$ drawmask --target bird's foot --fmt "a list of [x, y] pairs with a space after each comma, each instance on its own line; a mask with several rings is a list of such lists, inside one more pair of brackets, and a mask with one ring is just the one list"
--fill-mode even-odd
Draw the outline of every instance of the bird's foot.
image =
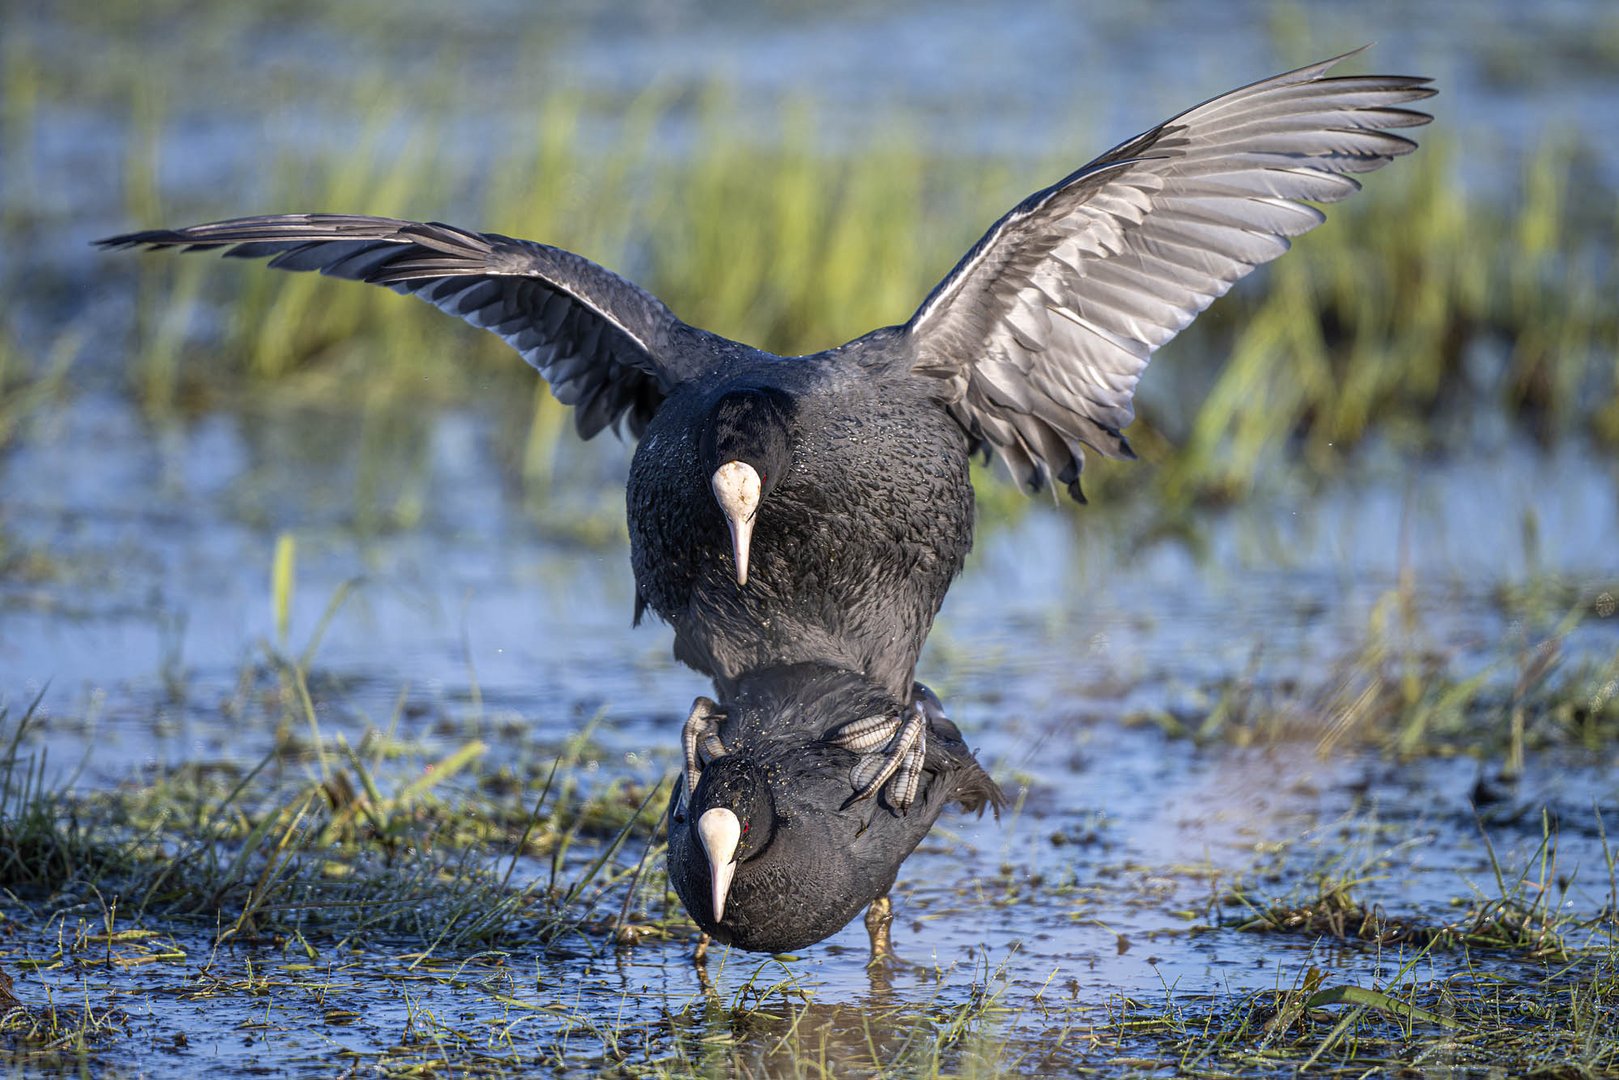
[[920, 966], [897, 955], [892, 946], [891, 929], [894, 918], [891, 900], [885, 895], [875, 900], [869, 905], [864, 919], [870, 943], [870, 955], [866, 966], [874, 990], [886, 991], [892, 989], [888, 978], [895, 972], [907, 969], [919, 970]]
[[699, 986], [709, 1001], [717, 1004], [719, 1000], [716, 987], [707, 965], [707, 955], [712, 939], [707, 933], [701, 933], [692, 955], [693, 969], [698, 981]]
[[886, 894], [873, 901], [868, 907], [864, 920], [870, 941], [870, 956], [867, 967], [886, 965], [895, 960], [891, 940], [891, 928], [893, 920], [892, 902]]
[[878, 715], [857, 720], [843, 726], [830, 741], [862, 755], [862, 760], [855, 766], [852, 779], [857, 792], [844, 803], [844, 807], [873, 796], [893, 779], [887, 793], [890, 805], [903, 814], [914, 801], [919, 786], [926, 749], [926, 718], [923, 705], [919, 700], [897, 716]]
[[713, 700], [699, 695], [695, 700], [690, 714], [682, 729], [685, 789], [676, 818], [677, 822], [684, 820], [686, 803], [695, 791], [703, 765], [725, 755], [727, 751], [720, 739], [718, 729], [726, 715]]

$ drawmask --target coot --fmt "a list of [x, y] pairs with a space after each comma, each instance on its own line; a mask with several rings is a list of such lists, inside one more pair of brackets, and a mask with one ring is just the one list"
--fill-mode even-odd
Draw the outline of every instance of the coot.
[[[968, 454], [995, 452], [1032, 491], [1054, 481], [1079, 500], [1085, 448], [1116, 458], [1133, 456], [1121, 431], [1132, 420], [1132, 392], [1151, 355], [1232, 284], [1324, 219], [1302, 200], [1331, 203], [1359, 189], [1353, 175], [1378, 169], [1416, 146], [1396, 132], [1432, 119], [1404, 106], [1432, 95], [1425, 78], [1327, 75], [1340, 56], [1229, 92], [1150, 129], [1023, 201], [994, 224], [903, 326], [884, 328], [824, 353], [784, 359], [689, 326], [645, 291], [580, 256], [541, 244], [434, 223], [328, 214], [280, 215], [129, 234], [101, 241], [107, 247], [227, 249], [233, 257], [273, 256], [271, 266], [373, 282], [409, 293], [502, 336], [547, 377], [586, 439], [611, 424], [641, 439], [628, 480], [628, 511], [639, 615], [648, 607], [674, 627], [676, 656], [713, 678], [721, 699], [735, 696], [741, 674], [771, 665], [829, 661], [865, 674], [896, 699], [909, 694], [922, 642], [971, 544], [973, 510]], [[892, 756], [918, 749], [893, 740]]]
[[[1005, 800], [930, 693], [918, 686], [908, 703], [862, 675], [819, 664], [798, 664], [745, 674], [724, 706], [699, 698], [685, 729], [687, 767], [671, 799], [668, 815], [668, 867], [670, 880], [695, 922], [718, 941], [752, 951], [777, 952], [803, 948], [839, 931], [865, 907], [886, 898], [900, 866], [951, 803], [980, 814], [987, 805], [998, 813]], [[875, 798], [858, 798], [889, 766], [881, 750], [861, 750], [873, 718], [888, 726], [909, 719], [927, 725], [926, 756], [900, 770]], [[907, 810], [897, 805], [891, 793], [908, 785]], [[874, 951], [881, 949], [873, 926]]]

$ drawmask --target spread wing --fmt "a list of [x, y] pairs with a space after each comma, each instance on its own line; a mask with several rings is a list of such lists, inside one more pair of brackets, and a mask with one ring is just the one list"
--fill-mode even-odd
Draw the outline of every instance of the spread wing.
[[1079, 501], [1084, 445], [1114, 458], [1134, 456], [1120, 432], [1133, 419], [1132, 393], [1153, 352], [1246, 274], [1289, 249], [1289, 240], [1325, 220], [1320, 211], [1300, 201], [1333, 202], [1360, 189], [1352, 174], [1372, 171], [1415, 149], [1415, 143], [1389, 130], [1425, 125], [1432, 117], [1400, 106], [1432, 96], [1427, 79], [1397, 76], [1323, 77], [1351, 53], [1249, 85], [1208, 101], [1116, 147], [1055, 185], [1034, 194], [1001, 218], [937, 287], [903, 329], [912, 341], [915, 371], [945, 381], [942, 397], [979, 449], [994, 448], [1020, 480], [1036, 491], [1054, 476]]
[[650, 293], [587, 259], [556, 247], [444, 225], [356, 215], [298, 214], [243, 218], [179, 229], [138, 232], [98, 241], [105, 248], [210, 250], [227, 247], [226, 256], [246, 258], [271, 257], [270, 266], [368, 282], [420, 297], [444, 311], [498, 334], [546, 377], [557, 399], [574, 407], [577, 430], [585, 439], [622, 420], [632, 435], [639, 435], [672, 387], [702, 371], [694, 356], [679, 347], [691, 330]]

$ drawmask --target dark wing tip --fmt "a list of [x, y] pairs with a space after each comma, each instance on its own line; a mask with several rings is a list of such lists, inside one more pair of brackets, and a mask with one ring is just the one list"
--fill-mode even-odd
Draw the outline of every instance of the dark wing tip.
[[205, 250], [225, 246], [221, 243], [203, 244], [190, 241], [178, 231], [159, 229], [121, 234], [92, 241], [92, 246], [105, 250], [126, 250], [136, 248], [152, 250], [189, 245], [189, 250]]

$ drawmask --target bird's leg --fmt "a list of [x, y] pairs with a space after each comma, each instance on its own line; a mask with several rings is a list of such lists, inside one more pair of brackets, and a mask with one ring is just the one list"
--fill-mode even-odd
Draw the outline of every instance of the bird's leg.
[[695, 701], [682, 731], [685, 789], [681, 806], [676, 815], [676, 821], [684, 820], [685, 803], [692, 797], [700, 777], [702, 764], [725, 755], [726, 750], [718, 735], [718, 728], [725, 715], [715, 702], [700, 695]]
[[[846, 725], [831, 737], [831, 741], [866, 756], [854, 769], [853, 780], [857, 790], [844, 804], [844, 808], [877, 793], [892, 776], [897, 778], [889, 793], [890, 804], [900, 812], [905, 812], [914, 800], [919, 783], [926, 750], [926, 721], [921, 705], [913, 705], [896, 717], [881, 715], [862, 719]], [[872, 752], [882, 747], [881, 754]]]
[[694, 969], [700, 989], [711, 1003], [718, 1004], [719, 1000], [716, 988], [707, 966], [707, 952], [712, 939], [707, 933], [702, 933], [692, 954]]
[[883, 965], [893, 961], [894, 955], [891, 943], [891, 927], [893, 920], [892, 902], [886, 893], [876, 899], [869, 905], [864, 920], [870, 942], [870, 955], [868, 967]]

